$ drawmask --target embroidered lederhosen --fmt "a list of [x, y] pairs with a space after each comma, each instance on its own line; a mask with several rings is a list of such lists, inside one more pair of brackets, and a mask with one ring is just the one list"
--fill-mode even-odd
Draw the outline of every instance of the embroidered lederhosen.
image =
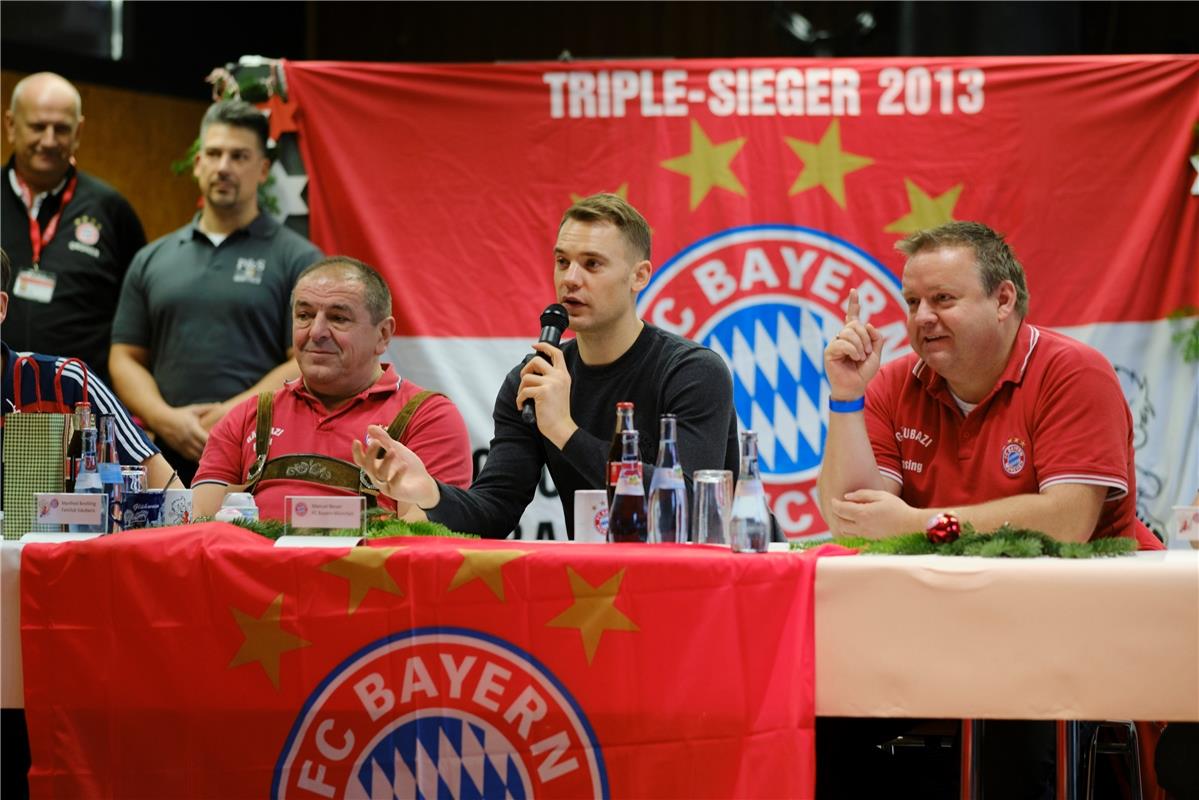
[[[245, 491], [255, 493], [260, 481], [274, 479], [297, 480], [345, 489], [365, 496], [368, 508], [376, 507], [378, 491], [371, 483], [369, 478], [355, 464], [336, 458], [319, 454], [294, 454], [268, 459], [273, 411], [273, 393], [265, 392], [258, 395], [255, 450], [255, 460], [248, 473]], [[413, 396], [398, 413], [387, 429], [389, 435], [399, 442], [415, 413], [428, 398], [442, 393], [426, 390]]]

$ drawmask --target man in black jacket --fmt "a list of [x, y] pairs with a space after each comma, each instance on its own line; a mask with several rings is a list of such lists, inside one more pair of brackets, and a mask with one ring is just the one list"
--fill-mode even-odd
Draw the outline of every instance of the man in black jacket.
[[14, 153], [3, 170], [1, 193], [2, 244], [17, 270], [4, 332], [5, 341], [17, 351], [30, 350], [82, 357], [92, 371], [108, 381], [107, 363], [112, 320], [123, 279], [132, 257], [146, 242], [142, 226], [130, 204], [109, 185], [76, 168], [74, 160], [84, 123], [79, 93], [74, 86], [56, 74], [44, 72], [27, 76], [14, 87], [10, 108], [5, 115], [7, 138]]

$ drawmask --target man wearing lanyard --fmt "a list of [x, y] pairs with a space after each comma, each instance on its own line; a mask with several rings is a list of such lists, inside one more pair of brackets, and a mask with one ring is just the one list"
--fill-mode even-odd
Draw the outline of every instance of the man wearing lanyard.
[[16, 273], [3, 338], [16, 350], [33, 350], [82, 357], [92, 371], [107, 379], [107, 359], [112, 321], [123, 277], [135, 252], [146, 243], [143, 228], [130, 204], [109, 185], [77, 169], [73, 163], [84, 121], [79, 93], [66, 79], [51, 73], [35, 73], [20, 81], [13, 90], [11, 106], [5, 115], [7, 137], [13, 152], [0, 180], [2, 245], [12, 259]]

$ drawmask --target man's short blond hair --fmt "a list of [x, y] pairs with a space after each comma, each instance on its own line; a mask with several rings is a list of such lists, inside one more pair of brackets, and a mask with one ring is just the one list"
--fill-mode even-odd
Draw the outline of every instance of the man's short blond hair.
[[969, 247], [975, 255], [981, 284], [986, 295], [991, 296], [1003, 281], [1011, 281], [1017, 290], [1016, 311], [1020, 318], [1024, 318], [1028, 312], [1029, 298], [1024, 269], [1005, 240], [1004, 235], [979, 222], [963, 221], [953, 221], [937, 227], [913, 233], [896, 243], [895, 248], [910, 258], [919, 253], [951, 247]]
[[560, 222], [559, 230], [569, 219], [588, 223], [605, 222], [613, 225], [620, 230], [633, 252], [637, 260], [649, 260], [651, 252], [651, 234], [649, 225], [643, 216], [630, 204], [618, 195], [607, 193], [598, 193], [582, 199], [576, 202], [565, 211]]

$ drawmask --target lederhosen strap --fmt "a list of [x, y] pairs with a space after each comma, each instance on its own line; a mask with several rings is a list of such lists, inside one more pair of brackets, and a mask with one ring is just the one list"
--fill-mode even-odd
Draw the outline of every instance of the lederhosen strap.
[[[265, 392], [258, 395], [258, 404], [256, 424], [255, 459], [247, 477], [246, 491], [254, 493], [261, 480], [280, 479], [298, 480], [345, 489], [366, 496], [368, 508], [376, 506], [378, 492], [368, 477], [354, 464], [334, 457], [318, 454], [293, 454], [269, 459], [274, 393]], [[426, 400], [442, 393], [425, 390], [413, 396], [398, 413], [387, 429], [389, 436], [399, 442], [415, 413]]]

